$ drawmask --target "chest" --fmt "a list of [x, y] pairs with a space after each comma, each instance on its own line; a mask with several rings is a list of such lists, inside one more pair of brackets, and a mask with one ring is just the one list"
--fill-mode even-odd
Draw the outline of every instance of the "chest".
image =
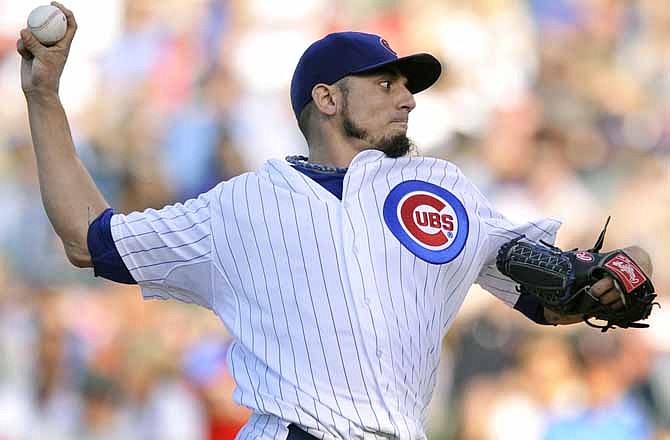
[[317, 183], [304, 176], [303, 188], [283, 187], [253, 176], [236, 181], [222, 193], [221, 204], [222, 223], [217, 234], [219, 241], [226, 243], [226, 256], [235, 264], [245, 263], [252, 272], [261, 268], [266, 272], [304, 273], [306, 277], [321, 281], [333, 277], [344, 282], [356, 278], [369, 279], [373, 277], [386, 280], [385, 284], [414, 288], [418, 285], [434, 284], [436, 288], [449, 277], [439, 280], [441, 272], [456, 270], [470, 277], [475, 268], [481, 265], [482, 229], [478, 219], [475, 198], [464, 190], [466, 186], [459, 176], [434, 167], [412, 167], [399, 165], [386, 170], [372, 165], [363, 167], [344, 179], [342, 201], [335, 197]]

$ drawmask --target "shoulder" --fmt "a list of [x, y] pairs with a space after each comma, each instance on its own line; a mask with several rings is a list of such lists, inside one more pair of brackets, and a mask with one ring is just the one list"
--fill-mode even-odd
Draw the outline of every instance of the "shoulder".
[[391, 172], [401, 174], [403, 179], [412, 179], [432, 181], [438, 181], [451, 177], [456, 177], [463, 178], [464, 176], [460, 168], [454, 163], [444, 159], [427, 156], [409, 156], [398, 158], [383, 158], [380, 162], [381, 169]]
[[239, 185], [242, 185], [246, 182], [256, 180], [259, 178], [259, 172], [255, 171], [251, 171], [249, 172], [245, 172], [220, 182], [215, 186], [205, 193], [203, 195], [209, 198], [214, 197], [218, 197], [227, 190], [228, 190]]

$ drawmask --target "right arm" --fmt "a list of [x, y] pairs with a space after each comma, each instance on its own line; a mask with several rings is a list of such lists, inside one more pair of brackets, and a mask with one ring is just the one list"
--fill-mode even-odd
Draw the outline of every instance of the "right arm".
[[87, 244], [88, 225], [109, 206], [76, 153], [66, 115], [58, 95], [59, 82], [77, 26], [73, 14], [61, 5], [53, 3], [65, 13], [68, 21], [66, 36], [54, 46], [45, 47], [26, 29], [21, 30], [21, 37], [17, 42], [17, 49], [21, 57], [21, 82], [27, 104], [30, 128], [37, 165], [41, 195], [47, 215], [55, 231], [62, 241], [69, 261], [77, 267], [91, 267], [92, 263]]

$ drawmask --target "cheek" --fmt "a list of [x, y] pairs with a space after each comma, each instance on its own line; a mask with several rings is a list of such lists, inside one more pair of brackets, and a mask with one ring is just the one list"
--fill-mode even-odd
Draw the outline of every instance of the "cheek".
[[364, 105], [353, 108], [349, 107], [349, 117], [360, 127], [370, 131], [374, 131], [378, 130], [384, 126], [385, 114], [384, 106], [374, 102], [366, 102]]

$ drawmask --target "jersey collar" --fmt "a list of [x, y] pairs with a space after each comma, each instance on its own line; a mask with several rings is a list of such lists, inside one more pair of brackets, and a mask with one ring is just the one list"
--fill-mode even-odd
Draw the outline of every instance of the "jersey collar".
[[[315, 197], [323, 201], [341, 203], [341, 200], [324, 188], [318, 183], [294, 168], [286, 160], [270, 159], [259, 170], [259, 174], [263, 175], [271, 180], [274, 185], [284, 188], [292, 192], [298, 193], [310, 197]], [[342, 198], [346, 197], [348, 182], [352, 174], [359, 174], [361, 169], [367, 165], [377, 161], [380, 161], [387, 156], [382, 151], [370, 149], [362, 151], [356, 154], [352, 160], [344, 178]]]
[[373, 149], [368, 149], [360, 152], [355, 155], [350, 164], [349, 169], [357, 167], [364, 166], [369, 163], [380, 160], [386, 157], [385, 153], [381, 151]]

